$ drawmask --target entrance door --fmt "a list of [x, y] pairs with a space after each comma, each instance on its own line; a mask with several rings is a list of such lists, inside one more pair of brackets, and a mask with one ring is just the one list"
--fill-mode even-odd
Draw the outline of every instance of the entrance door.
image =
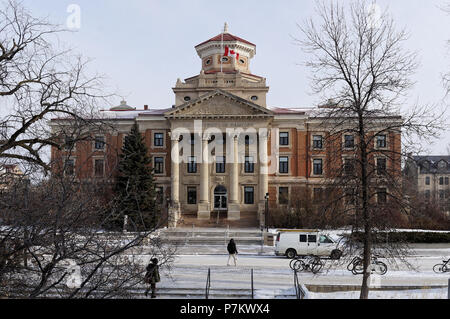
[[214, 210], [217, 211], [227, 211], [227, 191], [225, 187], [223, 186], [218, 186], [215, 188], [214, 195]]

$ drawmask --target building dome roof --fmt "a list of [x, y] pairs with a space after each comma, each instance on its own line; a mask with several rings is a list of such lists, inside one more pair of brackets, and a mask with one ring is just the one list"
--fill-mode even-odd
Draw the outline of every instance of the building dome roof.
[[112, 107], [110, 110], [113, 111], [125, 111], [134, 110], [136, 109], [128, 105], [127, 104], [127, 103], [124, 99], [119, 106]]

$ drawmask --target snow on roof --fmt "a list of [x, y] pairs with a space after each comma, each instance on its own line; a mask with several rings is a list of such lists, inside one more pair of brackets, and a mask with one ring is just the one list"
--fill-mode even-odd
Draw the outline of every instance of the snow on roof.
[[313, 108], [295, 108], [277, 107], [270, 107], [268, 108], [276, 114], [298, 114], [305, 115], [310, 113], [315, 109]]
[[167, 108], [165, 109], [160, 109], [138, 110], [122, 111], [106, 110], [102, 110], [100, 111], [101, 117], [111, 119], [134, 119], [139, 116], [162, 116], [168, 111], [172, 109], [173, 108]]

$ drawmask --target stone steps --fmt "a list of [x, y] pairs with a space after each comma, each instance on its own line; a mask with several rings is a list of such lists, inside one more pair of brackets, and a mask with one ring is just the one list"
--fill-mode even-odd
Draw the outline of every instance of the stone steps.
[[170, 243], [184, 244], [189, 245], [203, 244], [212, 245], [222, 245], [227, 243], [232, 237], [238, 244], [249, 245], [257, 245], [261, 244], [262, 234], [260, 230], [256, 229], [246, 229], [236, 230], [204, 228], [196, 228], [188, 229], [177, 228], [175, 229], [168, 229], [161, 232], [160, 235], [161, 239]]
[[254, 228], [259, 227], [259, 223], [258, 216], [257, 212], [242, 212], [240, 220], [228, 220], [225, 212], [220, 213], [217, 219], [217, 212], [212, 212], [210, 220], [199, 220], [196, 213], [182, 213], [180, 218], [177, 223], [177, 227], [189, 227], [193, 225], [196, 227], [217, 228], [224, 228], [228, 227], [237, 228], [247, 228], [252, 227]]

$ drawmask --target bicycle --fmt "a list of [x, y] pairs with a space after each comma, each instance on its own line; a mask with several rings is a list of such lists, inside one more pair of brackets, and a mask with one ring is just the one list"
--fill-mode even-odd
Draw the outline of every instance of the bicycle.
[[355, 256], [350, 262], [347, 266], [347, 270], [353, 272], [353, 271], [358, 264], [362, 261], [362, 258], [358, 256]]
[[[352, 259], [352, 261], [348, 264], [347, 269], [350, 271], [355, 275], [362, 274], [364, 273], [364, 262], [362, 257], [358, 256], [357, 256]], [[386, 264], [380, 261], [378, 261], [378, 256], [373, 256], [371, 260], [371, 272], [377, 274], [382, 275], [386, 274], [388, 268]]]
[[450, 271], [450, 267], [449, 262], [450, 262], [450, 258], [447, 260], [443, 260], [443, 264], [437, 264], [433, 266], [433, 271], [436, 273], [443, 273], [448, 272]]
[[[314, 274], [317, 274], [323, 268], [324, 264], [324, 262], [318, 256], [314, 256], [310, 255], [312, 256], [308, 256], [301, 258], [297, 258], [294, 262], [294, 260], [289, 264], [292, 264], [291, 268], [295, 271], [310, 271]], [[304, 260], [302, 259], [306, 259], [306, 263]]]

